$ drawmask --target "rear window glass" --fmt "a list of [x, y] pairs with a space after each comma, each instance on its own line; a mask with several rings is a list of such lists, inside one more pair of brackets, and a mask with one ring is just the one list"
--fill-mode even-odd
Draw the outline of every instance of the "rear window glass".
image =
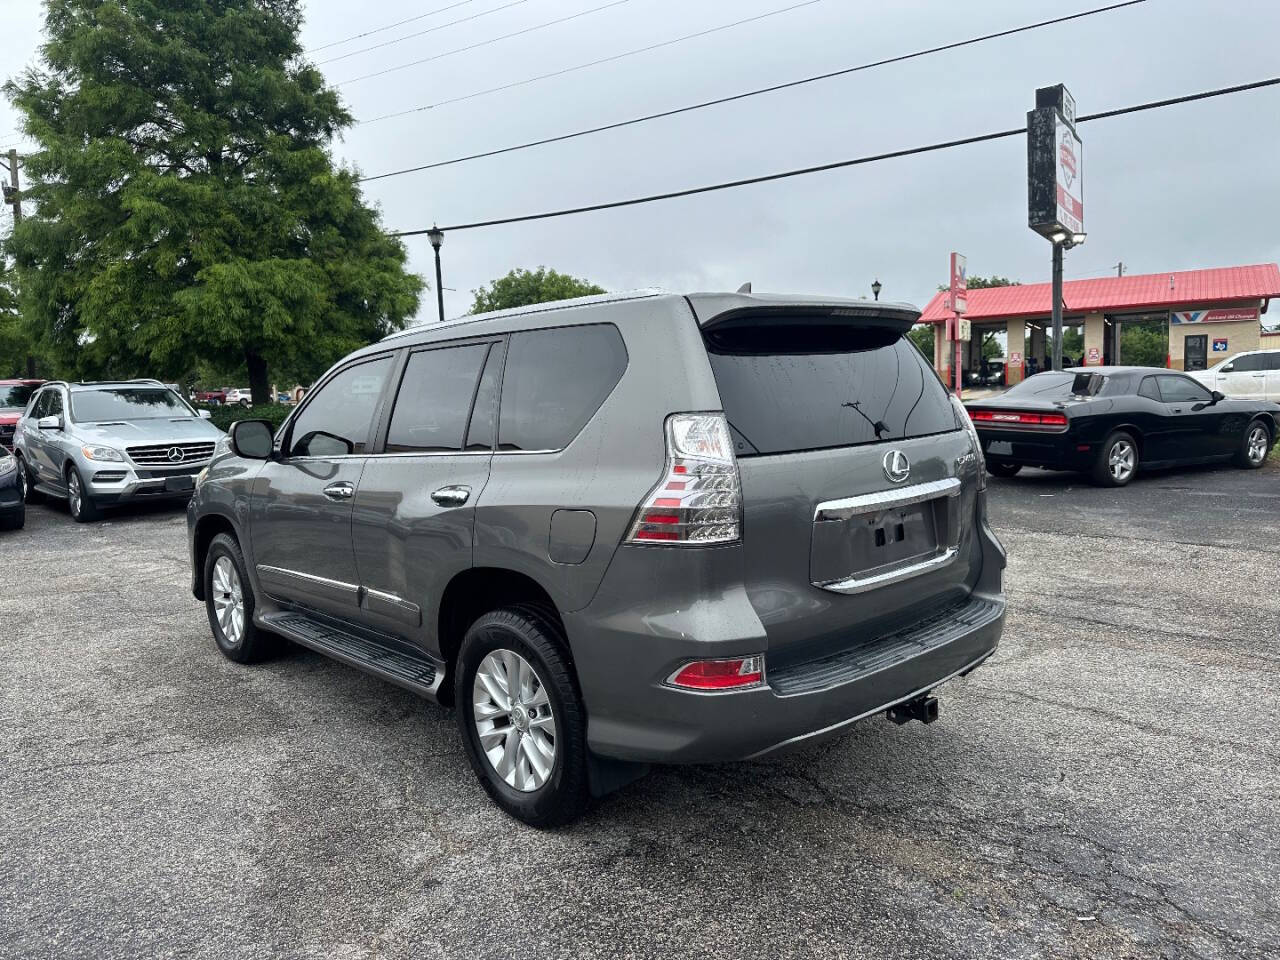
[[953, 431], [959, 427], [947, 392], [919, 351], [894, 330], [800, 323], [792, 321], [705, 332], [709, 357], [739, 456], [762, 455], [875, 443]]
[[546, 329], [515, 334], [510, 339], [501, 392], [498, 448], [502, 450], [547, 451], [565, 448], [589, 421], [619, 381], [627, 365], [627, 355], [620, 333], [611, 324]]
[[1065, 398], [1069, 396], [1094, 396], [1114, 392], [1113, 379], [1100, 374], [1065, 371], [1054, 371], [1037, 374], [1024, 380], [1007, 390], [1003, 396], [1053, 398]]

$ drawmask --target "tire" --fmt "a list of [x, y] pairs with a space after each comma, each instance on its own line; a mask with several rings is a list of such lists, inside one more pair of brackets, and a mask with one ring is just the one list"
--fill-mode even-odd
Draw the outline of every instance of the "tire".
[[[243, 664], [258, 662], [268, 657], [274, 650], [274, 638], [257, 628], [253, 619], [256, 602], [241, 548], [233, 535], [222, 533], [214, 537], [207, 552], [202, 573], [207, 615], [218, 650], [228, 659]], [[237, 599], [239, 609], [236, 617]]]
[[1017, 475], [1022, 468], [1022, 465], [1005, 463], [997, 461], [987, 461], [987, 472], [993, 476], [1003, 478], [1011, 478]]
[[1247, 426], [1234, 459], [1235, 465], [1243, 469], [1258, 469], [1266, 462], [1274, 439], [1271, 431], [1261, 419], [1255, 419]]
[[1115, 431], [1109, 435], [1101, 446], [1091, 474], [1093, 481], [1100, 486], [1118, 487], [1127, 485], [1138, 474], [1140, 459], [1137, 441], [1131, 434], [1125, 431]]
[[240, 399], [242, 400], [238, 401], [239, 405], [245, 408], [249, 408], [251, 405], [251, 400]]
[[68, 502], [72, 518], [79, 523], [95, 522], [101, 518], [101, 509], [91, 496], [87, 492], [78, 470], [73, 463], [67, 466], [67, 482]]
[[46, 496], [35, 489], [35, 480], [32, 473], [26, 464], [24, 458], [20, 455], [15, 454], [21, 473], [21, 480], [23, 488], [23, 498], [25, 503], [30, 504], [43, 502]]
[[[585, 712], [562, 632], [552, 617], [537, 608], [523, 605], [486, 613], [468, 628], [457, 659], [454, 682], [457, 718], [470, 764], [490, 798], [505, 812], [528, 825], [543, 828], [565, 825], [581, 816], [589, 802]], [[503, 701], [511, 674], [524, 678], [522, 699]], [[514, 759], [504, 771], [503, 764], [508, 755]], [[477, 707], [487, 712], [477, 722]], [[548, 765], [541, 771], [535, 763], [537, 759]], [[476, 679], [483, 670], [490, 680]], [[486, 747], [498, 756], [492, 761]]]

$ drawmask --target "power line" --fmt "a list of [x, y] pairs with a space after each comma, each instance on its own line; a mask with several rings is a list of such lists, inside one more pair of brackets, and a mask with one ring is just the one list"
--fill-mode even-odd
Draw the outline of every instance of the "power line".
[[[570, 15], [518, 30], [510, 33], [471, 44], [428, 57], [339, 82], [336, 87], [380, 76], [411, 67], [439, 60], [449, 56], [483, 47], [499, 41], [523, 35], [593, 14], [631, 1], [629, 0], [611, 0], [611, 2]], [[517, 4], [527, 0], [515, 0]], [[507, 6], [516, 5], [512, 3]]]
[[[438, 229], [448, 232], [532, 221], [637, 205], [718, 191], [812, 174], [826, 171], [1008, 138], [1026, 133], [1025, 126], [915, 147], [753, 177], [622, 200], [538, 213], [448, 226]], [[1133, 105], [1078, 117], [1077, 123], [1109, 118], [1253, 90], [1280, 84], [1280, 76], [1249, 83]], [[425, 229], [395, 232], [391, 236], [406, 237], [421, 235], [429, 232]]]
[[[1106, 12], [1146, 2], [1146, 0], [1127, 0], [1115, 4], [933, 47], [813, 76], [645, 115], [627, 120], [609, 123], [569, 133], [361, 178], [362, 183], [456, 164], [577, 138], [736, 101], [943, 52]], [[390, 114], [377, 120], [402, 114]], [[431, 109], [423, 107], [416, 110]]]
[[[497, 7], [431, 27], [423, 30], [357, 50], [349, 52], [317, 62], [317, 66], [332, 63], [395, 44], [442, 30], [452, 26], [476, 20], [526, 2], [528, 0], [514, 0]], [[390, 69], [402, 69], [399, 67]]]
[[597, 66], [719, 32], [786, 13], [821, 2], [821, 0], [806, 0], [754, 16], [621, 53], [517, 81], [425, 105], [372, 118], [360, 123], [371, 123], [425, 111], [439, 107], [469, 100]]
[[385, 26], [372, 29], [355, 35], [310, 48], [306, 52], [313, 53], [395, 28], [474, 2], [474, 0], [458, 0], [458, 1], [431, 11], [410, 17]]

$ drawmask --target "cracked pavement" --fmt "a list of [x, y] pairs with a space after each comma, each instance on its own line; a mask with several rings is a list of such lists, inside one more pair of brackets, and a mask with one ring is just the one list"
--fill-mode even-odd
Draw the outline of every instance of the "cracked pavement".
[[1207, 469], [1142, 477], [1127, 490], [1096, 490], [1074, 477], [1039, 473], [991, 482], [991, 518], [1010, 552], [1008, 621], [1000, 650], [981, 670], [941, 689], [942, 718], [930, 727], [866, 720], [842, 738], [761, 764], [662, 769], [600, 802], [572, 829], [540, 834], [502, 816], [473, 781], [450, 713], [346, 667], [296, 649], [259, 668], [237, 667], [216, 654], [202, 607], [189, 596], [183, 510], [158, 506], [111, 513], [101, 525], [75, 525], [60, 506], [32, 506], [25, 531], [0, 535], [0, 957], [387, 957], [650, 957], [1259, 958], [1280, 956], [1280, 675], [1280, 462], [1259, 470]]

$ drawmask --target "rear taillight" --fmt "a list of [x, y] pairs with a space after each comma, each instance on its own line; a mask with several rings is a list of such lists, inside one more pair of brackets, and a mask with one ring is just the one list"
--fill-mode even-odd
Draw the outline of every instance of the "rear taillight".
[[668, 678], [668, 684], [692, 690], [725, 690], [757, 686], [763, 684], [764, 656], [752, 656], [744, 658], [696, 661], [685, 665]]
[[733, 542], [740, 539], [742, 504], [741, 486], [727, 421], [722, 413], [674, 414], [665, 421], [667, 458], [664, 474], [639, 507], [627, 536], [627, 542], [651, 544], [696, 545]]
[[1059, 413], [1042, 413], [980, 409], [969, 411], [969, 416], [975, 425], [982, 424], [996, 426], [1037, 427], [1065, 427], [1068, 422], [1066, 415]]

